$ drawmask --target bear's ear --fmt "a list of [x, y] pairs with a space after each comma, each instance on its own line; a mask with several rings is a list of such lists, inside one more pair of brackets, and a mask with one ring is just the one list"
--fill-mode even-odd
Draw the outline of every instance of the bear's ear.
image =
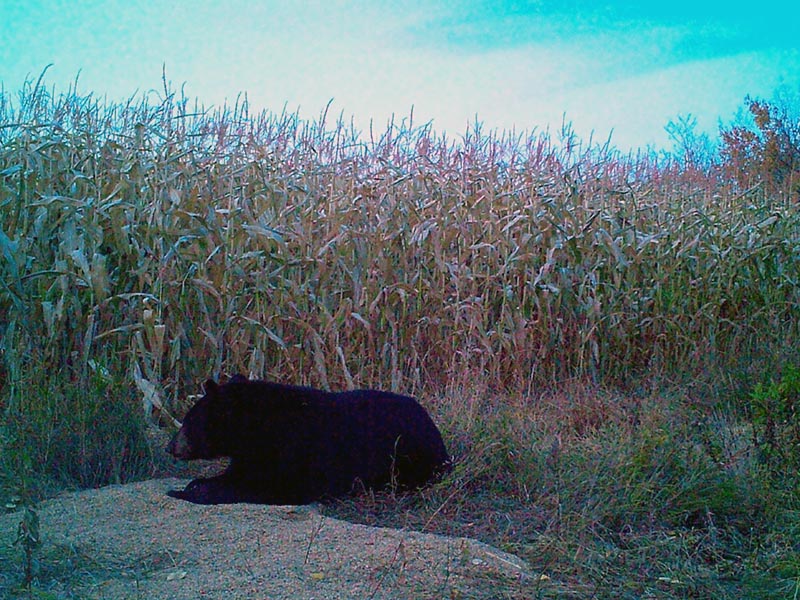
[[249, 379], [244, 375], [240, 373], [237, 373], [232, 376], [228, 381], [228, 383], [244, 383], [249, 381]]
[[214, 394], [218, 388], [218, 384], [212, 379], [207, 379], [203, 387], [206, 395]]

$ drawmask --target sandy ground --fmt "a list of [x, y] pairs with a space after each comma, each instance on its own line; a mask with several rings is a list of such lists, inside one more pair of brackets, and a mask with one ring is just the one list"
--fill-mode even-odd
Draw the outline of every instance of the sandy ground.
[[[364, 526], [322, 516], [314, 507], [246, 505], [198, 506], [165, 496], [166, 490], [184, 487], [186, 480], [163, 479], [66, 494], [39, 505], [42, 542], [39, 571], [40, 585], [63, 598], [132, 599], [312, 599], [523, 598], [532, 596], [537, 584], [522, 560], [474, 540]], [[12, 544], [22, 513], [0, 514], [0, 545]], [[4, 568], [0, 586], [10, 590], [9, 572]]]

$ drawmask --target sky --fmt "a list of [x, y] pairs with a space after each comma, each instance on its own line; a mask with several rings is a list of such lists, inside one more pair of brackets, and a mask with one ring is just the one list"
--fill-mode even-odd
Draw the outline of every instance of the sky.
[[240, 93], [246, 93], [251, 109], [298, 112], [302, 118], [316, 118], [331, 100], [331, 110], [366, 131], [371, 121], [379, 132], [393, 113], [399, 120], [413, 113], [415, 125], [431, 121], [434, 130], [458, 137], [478, 119], [485, 130], [549, 131], [556, 136], [565, 118], [583, 139], [607, 140], [623, 150], [647, 147], [670, 148], [666, 123], [689, 114], [697, 119], [699, 131], [716, 134], [720, 120], [728, 124], [749, 95], [769, 99], [780, 85], [800, 91], [800, 2], [783, 0], [762, 3], [689, 1], [651, 2], [636, 0], [565, 0], [521, 2], [483, 2], [472, 0], [312, 1], [300, 3], [250, 0], [137, 1], [133, 0], [0, 0], [0, 83], [12, 99], [26, 79], [36, 79], [49, 63], [44, 84], [63, 92], [78, 78], [78, 91], [120, 100], [162, 89], [162, 68], [170, 84], [208, 107], [234, 101]]

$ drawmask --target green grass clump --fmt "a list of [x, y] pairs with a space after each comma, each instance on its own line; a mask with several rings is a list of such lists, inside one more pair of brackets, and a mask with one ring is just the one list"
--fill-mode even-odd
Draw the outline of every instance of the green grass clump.
[[790, 364], [785, 366], [779, 381], [772, 378], [768, 384], [758, 383], [751, 394], [751, 408], [756, 440], [755, 445], [760, 453], [762, 460], [773, 473], [781, 477], [787, 475], [792, 478], [800, 466], [800, 368]]
[[42, 372], [37, 372], [35, 377], [18, 382], [11, 393], [5, 410], [0, 439], [0, 476], [5, 490], [15, 490], [14, 477], [24, 473], [27, 480], [41, 488], [27, 490], [31, 497], [40, 497], [54, 490], [91, 488], [143, 478], [153, 474], [155, 465], [164, 463], [152, 452], [140, 407], [128, 386], [107, 376], [95, 375], [85, 382], [76, 381], [67, 386], [59, 377], [48, 377]]
[[[651, 153], [623, 155], [607, 145], [580, 144], [566, 127], [559, 142], [536, 132], [521, 135], [471, 128], [459, 139], [443, 137], [410, 118], [361, 134], [341, 118], [303, 121], [296, 114], [252, 113], [245, 101], [210, 111], [169, 90], [117, 105], [76, 91], [50, 92], [39, 83], [26, 82], [17, 98], [0, 95], [0, 485], [9, 497], [27, 480], [35, 490], [31, 502], [58, 489], [96, 486], [150, 476], [166, 470], [146, 433], [182, 414], [203, 379], [239, 372], [328, 388], [377, 387], [417, 394], [435, 414], [458, 461], [453, 476], [417, 499], [376, 496], [342, 503], [337, 511], [369, 521], [401, 523], [481, 538], [519, 553], [550, 579], [538, 581], [537, 594], [607, 597], [793, 597], [797, 579], [797, 372], [800, 331], [800, 213], [793, 186], [794, 168], [763, 185], [734, 152], [697, 164]], [[502, 594], [531, 596], [511, 585]]]

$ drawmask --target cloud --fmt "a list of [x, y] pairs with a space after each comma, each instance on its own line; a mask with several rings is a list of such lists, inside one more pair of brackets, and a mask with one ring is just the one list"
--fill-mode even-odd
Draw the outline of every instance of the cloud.
[[637, 37], [654, 32], [666, 34], [666, 39], [673, 42], [668, 50], [673, 62], [703, 58], [713, 58], [758, 50], [795, 48], [800, 32], [800, 26], [796, 19], [776, 19], [773, 11], [753, 9], [746, 12], [730, 7], [722, 10], [719, 5], [687, 0], [653, 3], [630, 0], [610, 0], [601, 4], [590, 0], [515, 2], [500, 3], [470, 0], [457, 1], [448, 3], [448, 9], [411, 25], [408, 32], [418, 43], [435, 45], [443, 50], [467, 53], [532, 45], [549, 45], [599, 36], [620, 38]]
[[[753, 16], [754, 26], [742, 25], [726, 12], [678, 11], [689, 6], [688, 0], [656, 5], [629, 0], [600, 4], [586, 0], [498, 3], [457, 0], [448, 3], [413, 0], [354, 2], [335, 0], [296, 3], [195, 0], [192, 4], [178, 1], [169, 4], [113, 0], [113, 10], [100, 10], [101, 1], [77, 0], [69, 14], [61, 16], [41, 5], [18, 15], [14, 30], [0, 31], [11, 35], [9, 47], [26, 49], [5, 60], [0, 46], [0, 77], [7, 89], [17, 89], [26, 74], [36, 76], [49, 61], [57, 63], [45, 80], [64, 89], [81, 69], [80, 89], [117, 100], [160, 86], [162, 63], [175, 88], [186, 82], [186, 93], [208, 105], [234, 100], [239, 92], [247, 92], [252, 109], [301, 109], [301, 116], [314, 119], [333, 97], [333, 114], [353, 115], [359, 128], [366, 129], [372, 118], [379, 129], [391, 115], [407, 116], [413, 107], [416, 122], [433, 120], [435, 128], [459, 136], [478, 116], [489, 129], [557, 129], [565, 112], [584, 136], [594, 129], [601, 138], [613, 127], [619, 145], [632, 146], [665, 139], [662, 127], [677, 114], [691, 112], [712, 130], [717, 116], [726, 116], [748, 93], [769, 95], [782, 72], [790, 82], [797, 81], [800, 65], [797, 48], [761, 48], [758, 33], [764, 10]], [[778, 40], [796, 26], [790, 18], [773, 22]], [[24, 44], [35, 33], [46, 36], [41, 44]], [[758, 49], [741, 50], [750, 35]]]

